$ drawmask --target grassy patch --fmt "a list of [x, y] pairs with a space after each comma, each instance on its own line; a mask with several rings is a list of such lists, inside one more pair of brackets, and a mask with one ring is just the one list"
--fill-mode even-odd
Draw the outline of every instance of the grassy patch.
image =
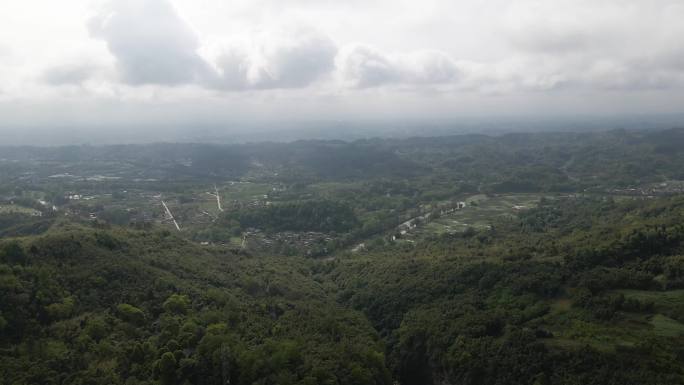
[[550, 306], [552, 314], [560, 314], [565, 313], [571, 310], [572, 306], [572, 302], [570, 299], [566, 298], [563, 298], [559, 299], [553, 300]]
[[[223, 200], [227, 202], [231, 200], [245, 201], [258, 200], [265, 200], [264, 196], [272, 192], [274, 187], [270, 184], [255, 183], [247, 182], [237, 183], [239, 182], [234, 182], [220, 187], [219, 191]], [[213, 192], [211, 186], [207, 187], [207, 191]]]
[[653, 330], [656, 335], [667, 337], [678, 337], [684, 335], [684, 324], [670, 318], [661, 314], [657, 314], [650, 318], [650, 324], [653, 326]]
[[38, 215], [39, 213], [37, 210], [16, 205], [0, 205], [0, 214], [8, 214], [12, 213], [17, 214], [34, 215]]
[[684, 290], [656, 291], [630, 290], [618, 290], [614, 292], [623, 294], [627, 298], [635, 299], [645, 303], [652, 303], [656, 313], [660, 313], [684, 323]]
[[614, 292], [622, 294], [627, 298], [632, 298], [644, 302], [653, 302], [656, 308], [670, 308], [684, 305], [684, 290], [658, 291], [632, 290], [617, 290]]
[[428, 224], [420, 227], [415, 232], [418, 234], [432, 234], [453, 233], [462, 232], [471, 227], [478, 229], [487, 229], [496, 218], [508, 216], [515, 216], [519, 211], [535, 207], [542, 196], [535, 194], [516, 194], [492, 196], [487, 196], [483, 194], [478, 194], [465, 199], [466, 207], [462, 209], [446, 215], [432, 221]]

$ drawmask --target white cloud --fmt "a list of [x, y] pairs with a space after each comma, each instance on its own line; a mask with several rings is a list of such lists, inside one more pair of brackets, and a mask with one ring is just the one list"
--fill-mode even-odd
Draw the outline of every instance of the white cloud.
[[[340, 85], [357, 89], [408, 86], [415, 89], [439, 87], [488, 94], [555, 90], [561, 88], [610, 89], [660, 89], [667, 86], [679, 86], [684, 66], [684, 52], [678, 39], [684, 31], [678, 20], [684, 16], [684, 6], [668, 0], [639, 1], [629, 4], [616, 0], [562, 0], [552, 3], [535, 0], [495, 0], [489, 8], [468, 3], [447, 5], [439, 0], [431, 0], [420, 7], [409, 1], [392, 2], [381, 0], [364, 6], [375, 13], [396, 9], [393, 19], [418, 26], [451, 22], [442, 14], [451, 11], [487, 12], [497, 26], [489, 31], [498, 35], [488, 42], [482, 25], [473, 22], [472, 30], [482, 35], [482, 47], [503, 47], [500, 55], [486, 60], [429, 48], [386, 51], [368, 44], [346, 43], [340, 51], [324, 29], [309, 25], [324, 25], [331, 13], [355, 14], [365, 3], [339, 5], [301, 0], [285, 3], [262, 0], [258, 6], [239, 0], [222, 24], [241, 25], [242, 31], [227, 27], [228, 35], [210, 36], [197, 33], [178, 13], [169, 0], [119, 0], [106, 4], [90, 22], [91, 35], [102, 39], [113, 56], [122, 82], [131, 85], [154, 84], [168, 86], [187, 84], [222, 90], [256, 90], [305, 88], [334, 73], [341, 83], [327, 82], [328, 87]], [[43, 79], [53, 84], [83, 81], [88, 72], [60, 64], [46, 70]], [[246, 28], [245, 20], [260, 20], [261, 25], [280, 24], [288, 27]], [[213, 0], [201, 0], [201, 6], [225, 9], [220, 3]], [[446, 46], [447, 35], [433, 35], [436, 45]], [[184, 0], [177, 0], [182, 9], [197, 10]], [[219, 49], [209, 47], [217, 41], [231, 41]], [[436, 26], [433, 33], [445, 30]], [[352, 37], [359, 31], [349, 31]]]
[[114, 57], [123, 82], [134, 85], [151, 84], [174, 85], [193, 83], [200, 81], [209, 75], [209, 67], [197, 53], [200, 43], [194, 33], [178, 15], [172, 5], [167, 0], [119, 0], [108, 3], [98, 15], [91, 20], [89, 25], [92, 35], [105, 41], [109, 50]]
[[87, 64], [71, 64], [67, 65], [61, 65], [48, 68], [42, 75], [42, 79], [48, 84], [57, 86], [64, 85], [77, 85], [82, 83], [92, 77], [97, 70], [95, 66]]
[[418, 51], [398, 57], [398, 66], [402, 75], [406, 82], [417, 84], [441, 84], [455, 81], [459, 78], [461, 71], [454, 60], [448, 54], [438, 51]]
[[[105, 41], [110, 52], [116, 58], [116, 67], [124, 84], [137, 85], [153, 84], [167, 86], [174, 86], [191, 84], [203, 87], [228, 90], [291, 88], [305, 87], [334, 70], [334, 60], [337, 50], [335, 43], [327, 36], [314, 29], [301, 26], [294, 26], [261, 30], [245, 41], [234, 43], [207, 58], [200, 55], [200, 51], [206, 51], [195, 33], [167, 0], [121, 0], [107, 4], [90, 23], [90, 30], [93, 36]], [[64, 78], [80, 76], [59, 67], [50, 72], [49, 77], [56, 81], [69, 80]]]
[[507, 9], [505, 28], [513, 49], [517, 50], [516, 55], [525, 57], [530, 66], [522, 71], [525, 77], [543, 78], [549, 75], [565, 86], [588, 90], [614, 90], [637, 91], [681, 87], [682, 72], [684, 72], [684, 51], [680, 42], [684, 29], [680, 21], [684, 18], [684, 6], [670, 0], [637, 1], [627, 2], [616, 0], [591, 1], [587, 0], [561, 0], [552, 2], [530, 1], [517, 2]]
[[337, 60], [340, 73], [344, 82], [353, 87], [364, 88], [373, 87], [396, 82], [400, 77], [398, 69], [393, 61], [382, 53], [370, 47], [361, 45], [353, 45], [355, 46], [346, 47], [340, 54]]
[[461, 72], [452, 58], [444, 52], [434, 51], [420, 51], [394, 55], [387, 55], [374, 48], [362, 45], [351, 45], [343, 49], [337, 59], [338, 69], [343, 82], [349, 86], [359, 88], [367, 88], [393, 84], [428, 85], [448, 84], [458, 80]]
[[492, 0], [488, 1], [408, 0], [339, 1], [301, 0], [70, 0], [66, 2], [24, 0], [0, 2], [0, 103], [19, 101], [25, 105], [73, 100], [76, 109], [102, 102], [108, 106], [137, 106], [137, 111], [171, 101], [189, 104], [188, 110], [209, 104], [224, 108], [230, 104], [231, 113], [269, 111], [296, 113], [307, 109], [319, 118], [350, 115], [412, 111], [451, 114], [455, 106], [467, 106], [469, 111], [490, 106], [519, 113], [546, 111], [598, 111], [611, 100], [610, 112], [619, 111], [619, 101], [629, 99], [625, 112], [679, 111], [684, 90], [684, 22], [684, 7], [680, 0]]
[[248, 43], [241, 45], [234, 45], [227, 48], [221, 49], [216, 60], [216, 66], [221, 74], [219, 82], [216, 86], [227, 89], [255, 89], [298, 88], [308, 86], [331, 72], [334, 68], [334, 60], [337, 50], [335, 43], [328, 37], [317, 30], [301, 27], [283, 27], [260, 32]]

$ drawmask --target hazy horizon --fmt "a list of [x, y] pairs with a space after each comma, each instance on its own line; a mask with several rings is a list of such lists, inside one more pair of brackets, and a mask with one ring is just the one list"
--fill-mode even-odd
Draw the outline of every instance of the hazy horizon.
[[254, 142], [290, 142], [300, 140], [340, 140], [349, 141], [374, 138], [395, 138], [428, 137], [474, 134], [496, 135], [512, 133], [563, 132], [595, 132], [617, 130], [659, 130], [684, 127], [684, 114], [636, 115], [624, 115], [615, 116], [599, 115], [553, 116], [542, 117], [528, 116], [472, 117], [436, 120], [418, 119], [302, 120], [277, 121], [269, 120], [249, 120], [215, 123], [204, 121], [157, 124], [120, 124], [104, 122], [87, 125], [58, 125], [0, 127], [0, 146], [26, 146], [102, 145], [156, 143], [203, 143], [236, 144]]

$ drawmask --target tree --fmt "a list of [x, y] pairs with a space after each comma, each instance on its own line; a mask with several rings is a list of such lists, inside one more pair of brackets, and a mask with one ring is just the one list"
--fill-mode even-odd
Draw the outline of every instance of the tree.
[[163, 306], [165, 311], [176, 314], [186, 314], [190, 304], [189, 298], [185, 295], [173, 294], [164, 302]]
[[23, 248], [17, 241], [11, 241], [4, 244], [0, 250], [0, 260], [7, 263], [12, 264], [19, 264], [23, 265], [27, 262], [26, 254]]
[[171, 352], [167, 352], [162, 355], [157, 364], [157, 366], [161, 385], [176, 385], [176, 368], [177, 364], [175, 356]]
[[145, 319], [145, 315], [142, 310], [129, 304], [123, 303], [117, 306], [117, 312], [120, 318], [125, 321], [136, 325], [140, 325], [144, 323]]

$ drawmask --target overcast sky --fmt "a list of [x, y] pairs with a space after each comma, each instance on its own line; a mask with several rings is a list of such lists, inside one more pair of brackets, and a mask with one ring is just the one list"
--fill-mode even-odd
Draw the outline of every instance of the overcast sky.
[[684, 2], [677, 0], [168, 0], [9, 0], [0, 2], [0, 121], [2, 126], [50, 126], [87, 125], [105, 121], [111, 124], [219, 122], [233, 120], [260, 120], [448, 118], [467, 116], [684, 113]]

